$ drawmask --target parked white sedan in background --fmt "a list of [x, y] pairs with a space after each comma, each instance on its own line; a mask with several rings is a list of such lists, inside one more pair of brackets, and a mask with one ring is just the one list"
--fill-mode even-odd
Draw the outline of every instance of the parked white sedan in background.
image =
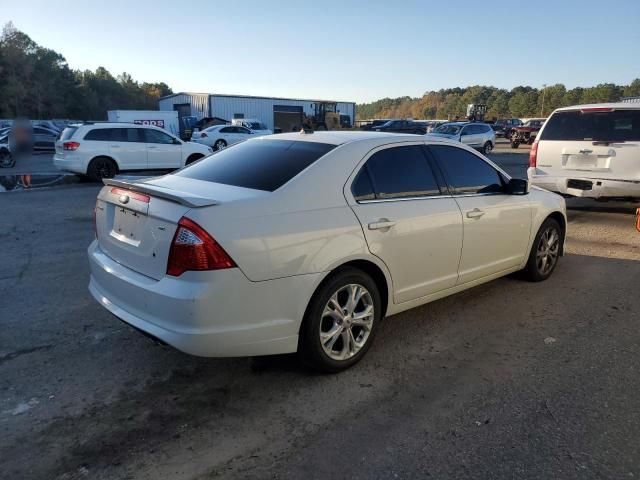
[[323, 371], [337, 371], [353, 365], [366, 353], [383, 318], [519, 270], [533, 282], [549, 278], [563, 252], [566, 224], [564, 198], [538, 188], [529, 189], [526, 180], [513, 179], [476, 151], [461, 144], [408, 135], [361, 132], [318, 132], [310, 134], [294, 133], [253, 139], [219, 152], [173, 174], [135, 182], [108, 180], [96, 200], [96, 239], [89, 248], [91, 275], [89, 289], [98, 302], [125, 322], [185, 352], [202, 356], [255, 356], [299, 351], [308, 364]]
[[257, 135], [249, 129], [242, 126], [234, 125], [216, 125], [192, 134], [191, 141], [212, 147], [215, 150], [220, 150], [236, 143], [240, 142]]
[[55, 152], [53, 163], [58, 169], [88, 176], [93, 179], [111, 178], [121, 171], [142, 170], [159, 170], [176, 169], [211, 154], [212, 150], [205, 146], [190, 142], [185, 142], [156, 126], [112, 122], [98, 123], [87, 122], [87, 123], [71, 125], [65, 128], [55, 143]]

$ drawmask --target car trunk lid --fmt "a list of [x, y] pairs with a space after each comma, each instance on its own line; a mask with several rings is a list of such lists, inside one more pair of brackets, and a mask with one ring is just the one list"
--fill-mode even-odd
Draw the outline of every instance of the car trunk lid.
[[137, 272], [154, 279], [158, 280], [166, 274], [167, 263], [172, 241], [180, 219], [193, 209], [216, 206], [260, 194], [253, 190], [169, 175], [168, 176], [140, 181], [126, 181], [114, 179], [105, 180], [105, 186], [99, 194], [96, 204], [96, 232], [100, 248], [112, 259]]

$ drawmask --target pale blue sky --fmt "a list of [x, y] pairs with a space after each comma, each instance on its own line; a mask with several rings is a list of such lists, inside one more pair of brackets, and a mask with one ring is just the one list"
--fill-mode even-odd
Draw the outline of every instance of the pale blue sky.
[[589, 86], [605, 82], [625, 84], [640, 76], [640, 0], [616, 1], [525, 0], [513, 2], [477, 1], [370, 1], [330, 0], [286, 2], [276, 0], [208, 1], [142, 1], [0, 0], [0, 22], [10, 21], [39, 43], [63, 54], [73, 69], [93, 69], [102, 65], [114, 74], [126, 71], [139, 81], [166, 81], [174, 90], [363, 101], [407, 95], [420, 96], [427, 90], [481, 84], [511, 89], [515, 86], [563, 83], [568, 87]]

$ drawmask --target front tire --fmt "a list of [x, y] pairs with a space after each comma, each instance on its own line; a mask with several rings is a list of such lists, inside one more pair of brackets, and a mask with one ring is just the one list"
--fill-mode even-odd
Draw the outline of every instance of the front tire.
[[9, 150], [3, 149], [1, 150], [0, 151], [0, 168], [11, 168], [15, 166], [15, 159], [11, 154]]
[[349, 368], [360, 360], [366, 353], [370, 347], [382, 317], [382, 305], [380, 293], [375, 283], [368, 274], [354, 268], [344, 268], [336, 272], [319, 287], [312, 298], [305, 314], [300, 331], [299, 351], [305, 363], [315, 370], [328, 373], [334, 373]]
[[532, 246], [527, 264], [524, 270], [525, 277], [530, 281], [535, 282], [543, 281], [550, 277], [556, 267], [561, 251], [563, 239], [562, 231], [558, 222], [552, 218], [547, 218], [541, 226], [535, 238]]
[[486, 155], [490, 154], [493, 149], [493, 144], [489, 141], [487, 141], [484, 145], [482, 149], [482, 153], [485, 155]]
[[116, 175], [118, 170], [115, 162], [111, 158], [105, 157], [95, 157], [90, 163], [87, 170], [87, 174], [90, 179], [94, 181], [100, 181], [105, 178], [112, 178]]
[[185, 166], [190, 164], [204, 157], [204, 155], [200, 154], [192, 154], [192, 155], [188, 157], [186, 161]]

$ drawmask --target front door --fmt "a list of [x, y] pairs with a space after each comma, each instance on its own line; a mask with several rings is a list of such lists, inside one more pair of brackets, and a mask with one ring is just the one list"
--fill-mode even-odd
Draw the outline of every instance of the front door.
[[386, 264], [392, 277], [395, 303], [402, 303], [455, 286], [462, 245], [462, 217], [456, 201], [441, 190], [423, 148], [423, 144], [407, 144], [383, 146], [372, 153], [345, 188], [345, 195], [362, 226], [369, 250]]
[[148, 128], [142, 128], [146, 140], [146, 144], [148, 159], [148, 167], [152, 169], [154, 168], [161, 169], [172, 169], [182, 167], [182, 145], [173, 137], [162, 131]]
[[478, 155], [464, 149], [441, 145], [429, 145], [428, 149], [437, 160], [453, 195], [460, 208], [464, 224], [463, 247], [458, 276], [458, 284], [463, 284], [520, 265], [528, 253], [527, 249], [531, 232], [532, 208], [527, 195], [511, 195], [506, 193], [504, 177], [490, 164]]

